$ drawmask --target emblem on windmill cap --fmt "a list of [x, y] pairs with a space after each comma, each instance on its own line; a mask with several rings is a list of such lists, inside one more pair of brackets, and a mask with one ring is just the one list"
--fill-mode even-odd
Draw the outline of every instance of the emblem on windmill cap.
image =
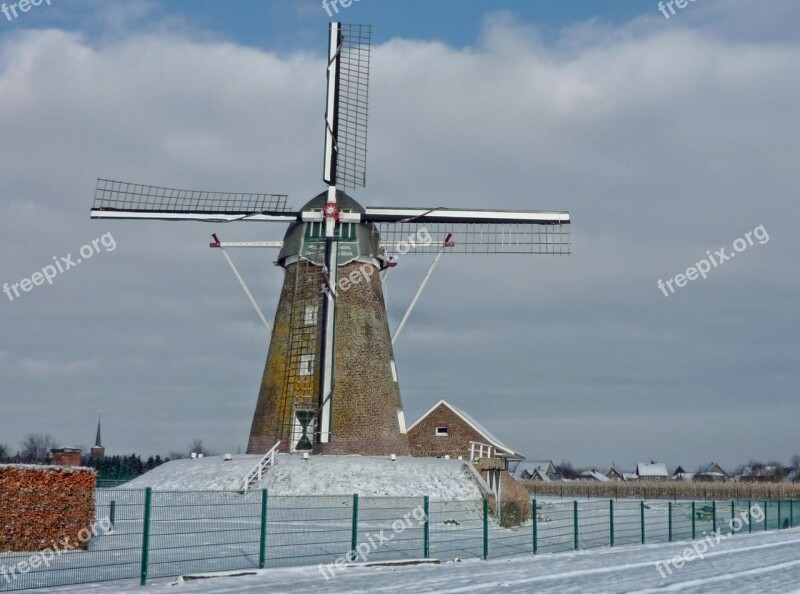
[[[380, 244], [380, 236], [374, 223], [342, 223], [337, 226], [335, 239], [338, 243], [337, 266], [343, 266], [351, 262], [356, 261], [372, 264], [383, 270], [390, 265], [386, 252]], [[324, 222], [303, 222], [299, 221], [289, 225], [283, 240], [283, 245], [276, 263], [284, 268], [303, 259], [319, 266], [323, 264], [325, 249], [325, 233]], [[336, 191], [336, 205], [327, 204], [327, 192], [321, 193], [302, 207], [301, 211], [322, 213], [331, 208], [337, 208], [337, 213], [327, 215], [338, 217], [339, 213], [357, 213], [363, 215], [367, 212], [356, 200], [341, 190]]]

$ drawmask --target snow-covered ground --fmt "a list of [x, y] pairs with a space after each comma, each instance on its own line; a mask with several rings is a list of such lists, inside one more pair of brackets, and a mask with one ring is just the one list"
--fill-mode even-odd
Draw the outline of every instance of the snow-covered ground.
[[[387, 457], [345, 456], [310, 456], [306, 462], [298, 455], [279, 454], [275, 464], [252, 489], [268, 489], [271, 495], [281, 496], [338, 495], [351, 495], [355, 493], [369, 497], [420, 497], [426, 495], [437, 501], [481, 499], [482, 494], [474, 478], [467, 470], [463, 461], [428, 458], [398, 457], [394, 463]], [[124, 485], [123, 489], [142, 489], [149, 486], [159, 490], [177, 491], [235, 490], [241, 487], [242, 479], [259, 461], [260, 456], [238, 455], [227, 461], [221, 456], [177, 460], [164, 464]]]
[[714, 593], [725, 591], [740, 593], [779, 593], [800, 592], [800, 529], [736, 535], [717, 545], [701, 559], [690, 561], [663, 579], [654, 563], [675, 557], [691, 546], [690, 542], [594, 549], [585, 551], [533, 556], [523, 555], [499, 560], [451, 562], [434, 565], [398, 567], [348, 567], [326, 581], [316, 567], [304, 567], [241, 572], [249, 575], [182, 582], [174, 579], [153, 580], [144, 590], [132, 581], [51, 589], [54, 593], [80, 592], [88, 594], [118, 593], [123, 594], [149, 593], [196, 594], [294, 593], [307, 591], [351, 594], [397, 592], [416, 594], [435, 592], [456, 593], [498, 591], [513, 593], [546, 592], [604, 593], [651, 592]]

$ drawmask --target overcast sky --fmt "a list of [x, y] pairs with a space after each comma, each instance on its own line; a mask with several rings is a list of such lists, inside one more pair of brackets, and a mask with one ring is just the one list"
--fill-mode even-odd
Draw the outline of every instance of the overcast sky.
[[[800, 124], [800, 5], [794, 0], [697, 0], [666, 20], [654, 2], [442, 2], [363, 0], [341, 11], [342, 21], [374, 23], [367, 189], [353, 194], [364, 205], [570, 210], [573, 218], [571, 257], [452, 255], [443, 259], [395, 349], [407, 419], [414, 419], [442, 397], [461, 407], [526, 456], [602, 467], [654, 460], [691, 467], [713, 460], [730, 466], [755, 459], [788, 461], [798, 451], [798, 376]], [[91, 221], [88, 215], [96, 177], [199, 189], [287, 193], [296, 208], [324, 189], [321, 182], [327, 14], [317, 2], [52, 1], [9, 21], [0, 13], [0, 283], [12, 285], [108, 233], [117, 248], [100, 252], [13, 301], [0, 292], [0, 442], [15, 448], [28, 432], [52, 433], [62, 445], [91, 445], [98, 408], [103, 410], [105, 444], [110, 453], [168, 453], [199, 437], [220, 453], [245, 450], [269, 338], [221, 255], [207, 248], [212, 231], [225, 240], [281, 239], [282, 225]], [[267, 250], [232, 253], [265, 311], [274, 316], [283, 273]], [[396, 326], [430, 261], [429, 256], [405, 256], [388, 286], [389, 316]], [[658, 286], [723, 247], [731, 254], [734, 241], [762, 225], [752, 246], [666, 297]]]

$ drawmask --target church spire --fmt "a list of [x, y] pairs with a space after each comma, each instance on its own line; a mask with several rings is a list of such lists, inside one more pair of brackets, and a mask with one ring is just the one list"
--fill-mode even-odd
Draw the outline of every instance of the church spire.
[[96, 436], [95, 445], [94, 447], [99, 448], [103, 447], [101, 441], [101, 413], [99, 410], [98, 415], [98, 420]]

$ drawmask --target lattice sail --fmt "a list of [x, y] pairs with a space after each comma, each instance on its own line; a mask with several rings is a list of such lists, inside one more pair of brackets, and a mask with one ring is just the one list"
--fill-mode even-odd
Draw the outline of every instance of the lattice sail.
[[[248, 216], [256, 214], [267, 215], [292, 215], [287, 205], [287, 195], [280, 194], [233, 193], [178, 189], [154, 186], [98, 178], [96, 185], [92, 216], [97, 217], [119, 213], [167, 215], [159, 218], [203, 218], [210, 215]], [[281, 216], [280, 220], [292, 220]]]
[[381, 244], [390, 254], [405, 253], [437, 253], [441, 248], [446, 253], [473, 254], [536, 254], [565, 255], [570, 254], [570, 233], [568, 224], [493, 223], [435, 222], [379, 222], [375, 224], [381, 240]]
[[341, 44], [339, 54], [339, 78], [337, 100], [337, 150], [336, 177], [337, 185], [348, 188], [363, 187], [366, 183], [367, 129], [369, 89], [369, 75], [371, 52], [371, 25], [352, 25], [341, 24]]

